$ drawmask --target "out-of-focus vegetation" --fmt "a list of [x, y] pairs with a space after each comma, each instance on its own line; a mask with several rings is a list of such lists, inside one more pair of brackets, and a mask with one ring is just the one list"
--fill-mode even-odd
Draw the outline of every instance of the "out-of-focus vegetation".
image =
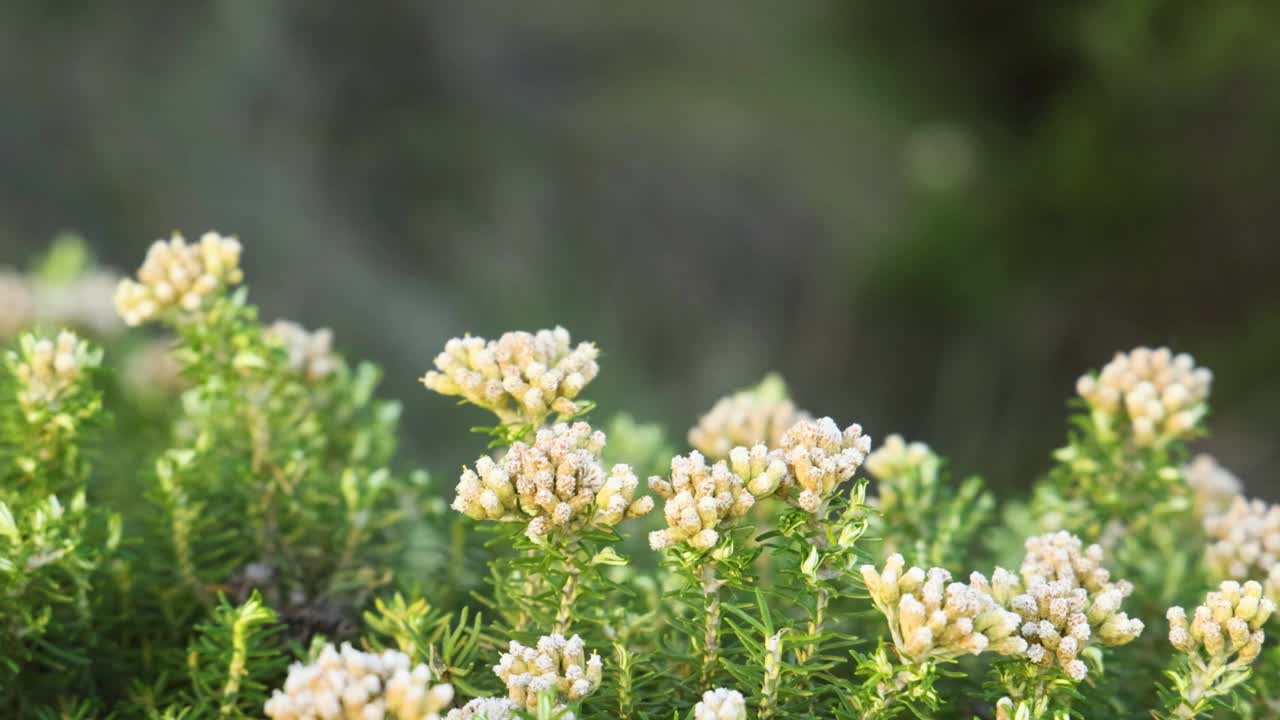
[[338, 343], [385, 364], [388, 395], [406, 398], [406, 450], [441, 471], [470, 460], [465, 424], [444, 421], [449, 405], [413, 394], [412, 384], [447, 336], [561, 324], [608, 349], [595, 399], [679, 430], [723, 394], [777, 368], [803, 408], [859, 418], [877, 436], [894, 429], [931, 440], [963, 474], [981, 466], [997, 486], [1024, 485], [1062, 436], [1057, 406], [1081, 368], [1102, 365], [1114, 348], [1171, 342], [1216, 371], [1213, 449], [1264, 496], [1279, 454], [1274, 409], [1280, 406], [1280, 201], [1280, 6], [1269, 2], [977, 3], [909, 2], [685, 3], [492, 2], [93, 4], [15, 0], [0, 8], [0, 265], [25, 263], [62, 228], [82, 232], [103, 263], [131, 269], [145, 244], [177, 227], [234, 230], [257, 248], [245, 267], [265, 314], [335, 328]]

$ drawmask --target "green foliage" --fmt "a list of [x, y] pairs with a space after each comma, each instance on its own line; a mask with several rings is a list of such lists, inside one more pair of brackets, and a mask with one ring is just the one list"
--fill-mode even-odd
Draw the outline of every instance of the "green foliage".
[[[689, 718], [704, 692], [721, 687], [739, 692], [751, 719], [878, 718], [1041, 720], [1077, 717], [1275, 717], [1280, 656], [1273, 645], [1233, 665], [1198, 664], [1170, 651], [1163, 617], [1172, 605], [1194, 605], [1218, 579], [1207, 570], [1196, 493], [1184, 470], [1190, 443], [1204, 432], [1200, 407], [1191, 426], [1146, 443], [1123, 413], [1073, 405], [1068, 440], [1028, 499], [1006, 499], [1000, 512], [979, 478], [955, 482], [936, 452], [892, 440], [866, 460], [878, 484], [855, 475], [866, 447], [854, 444], [861, 430], [812, 444], [761, 437], [759, 453], [740, 445], [722, 465], [702, 466], [696, 503], [668, 486], [658, 513], [635, 490], [635, 471], [675, 474], [667, 431], [618, 414], [609, 425], [611, 440], [555, 448], [551, 423], [590, 419], [593, 403], [484, 428], [470, 493], [486, 522], [445, 514], [443, 493], [429, 493], [425, 473], [403, 472], [395, 463], [398, 404], [377, 398], [378, 369], [348, 362], [303, 330], [263, 325], [245, 290], [228, 287], [154, 314], [171, 330], [182, 383], [139, 390], [115, 361], [140, 347], [129, 337], [21, 336], [0, 373], [0, 601], [0, 702], [27, 718], [256, 718], [287, 676], [334, 654], [329, 642], [355, 642], [385, 666], [375, 692], [391, 715], [391, 677], [417, 686], [401, 695], [456, 709], [476, 698], [528, 697], [522, 717], [648, 720]], [[1092, 643], [1032, 661], [1030, 652], [987, 652], [985, 634], [1027, 603], [992, 588], [1021, 580], [976, 578], [962, 589], [991, 606], [955, 608], [950, 589], [921, 590], [924, 577], [957, 578], [999, 562], [1016, 570], [1026, 538], [1060, 529], [1098, 543], [1101, 563], [1127, 593], [1125, 610], [1148, 625], [1138, 640]], [[568, 382], [528, 335], [508, 358], [474, 347], [474, 373], [504, 389], [552, 388], [570, 400], [587, 380]], [[580, 655], [505, 686], [494, 671], [513, 640], [530, 649], [554, 634], [581, 638]], [[728, 408], [726, 428], [745, 436], [795, 412], [778, 379], [750, 400]], [[933, 570], [892, 571], [894, 610], [886, 610], [887, 557], [896, 551]], [[48, 260], [51, 278], [89, 271], [69, 246]], [[1097, 589], [1072, 586], [1100, 617], [1112, 617]], [[663, 522], [702, 529], [689, 533], [642, 538]], [[848, 468], [828, 490], [815, 476]], [[594, 364], [593, 345], [574, 359], [582, 368]], [[803, 502], [799, 467], [812, 474]], [[449, 377], [468, 381], [469, 365]]]

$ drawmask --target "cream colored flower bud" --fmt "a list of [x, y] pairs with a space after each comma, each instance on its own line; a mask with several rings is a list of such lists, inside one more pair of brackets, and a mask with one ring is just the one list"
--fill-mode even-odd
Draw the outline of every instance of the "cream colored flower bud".
[[923, 661], [930, 658], [952, 658], [967, 654], [977, 654], [989, 650], [1004, 655], [1020, 655], [1028, 645], [1018, 636], [1018, 617], [999, 606], [985, 590], [989, 585], [983, 576], [976, 574], [970, 584], [951, 582], [951, 574], [940, 567], [925, 571], [915, 566], [903, 572], [904, 561], [901, 555], [895, 554], [889, 558], [881, 572], [869, 565], [862, 566], [861, 571], [873, 603], [886, 616], [895, 645], [903, 656], [914, 661]]
[[341, 359], [332, 348], [333, 332], [326, 328], [310, 332], [299, 324], [284, 320], [278, 320], [266, 329], [266, 338], [282, 347], [287, 351], [289, 366], [309, 382], [320, 382], [340, 367]]
[[726, 459], [735, 447], [752, 447], [763, 444], [768, 450], [781, 447], [783, 433], [797, 423], [808, 419], [808, 415], [800, 411], [787, 399], [785, 385], [779, 376], [770, 375], [757, 386], [720, 399], [688, 434], [688, 444], [713, 461]]
[[823, 418], [816, 421], [801, 421], [786, 431], [782, 439], [782, 449], [789, 472], [779, 492], [807, 512], [816, 512], [835, 494], [842, 483], [852, 477], [863, 462], [871, 447], [871, 438], [863, 434], [860, 425], [851, 425], [842, 432], [832, 418]]
[[1263, 596], [1263, 585], [1253, 580], [1242, 584], [1232, 581], [1223, 581], [1217, 590], [1206, 594], [1205, 603], [1195, 609], [1192, 621], [1188, 624], [1186, 611], [1178, 607], [1171, 608], [1167, 615], [1170, 626], [1170, 643], [1179, 651], [1191, 657], [1193, 668], [1200, 669], [1216, 664], [1239, 668], [1251, 664], [1256, 658], [1265, 639], [1263, 627], [1275, 609], [1274, 602]]
[[275, 690], [264, 706], [264, 713], [273, 720], [305, 720], [318, 717], [367, 718], [373, 717], [397, 720], [440, 720], [453, 699], [454, 691], [450, 684], [440, 682], [429, 666], [422, 664], [412, 667], [408, 655], [394, 651], [386, 651], [380, 654], [364, 653], [344, 643], [339, 652], [331, 644], [324, 647], [313, 664], [296, 663], [291, 666], [283, 688]]
[[538, 430], [532, 444], [516, 441], [499, 461], [484, 456], [476, 461], [474, 469], [464, 468], [452, 507], [474, 519], [504, 522], [527, 522], [527, 535], [534, 538], [554, 532], [573, 534], [587, 528], [609, 528], [626, 518], [637, 517], [653, 509], [652, 499], [634, 496], [640, 483], [628, 466], [619, 464], [612, 467], [606, 475], [600, 456], [607, 440], [603, 433], [592, 429], [586, 422], [562, 424]]
[[191, 313], [200, 311], [213, 295], [243, 280], [240, 265], [241, 245], [236, 239], [207, 232], [196, 245], [188, 245], [180, 234], [175, 233], [169, 241], [158, 240], [151, 246], [135, 280], [122, 280], [116, 290], [115, 303], [118, 312], [128, 326], [136, 326], [176, 311]]
[[[718, 528], [728, 521], [741, 517], [754, 505], [756, 498], [747, 488], [748, 481], [731, 469], [729, 464], [722, 460], [709, 467], [701, 453], [694, 451], [686, 456], [677, 456], [671, 460], [670, 480], [655, 476], [649, 479], [650, 488], [666, 499], [664, 510], [667, 528], [650, 533], [650, 546], [657, 550], [681, 544], [700, 550], [711, 549], [719, 540]], [[751, 451], [742, 448], [743, 453], [737, 453], [739, 465], [749, 473], [760, 470], [751, 480], [759, 480], [770, 472], [775, 460], [767, 454], [753, 459]]]
[[1138, 348], [1127, 354], [1120, 353], [1095, 376], [1085, 375], [1077, 381], [1077, 391], [1096, 412], [1128, 420], [1136, 442], [1141, 445], [1152, 445], [1187, 436], [1194, 431], [1204, 413], [1213, 375], [1206, 369], [1195, 367], [1192, 357], [1184, 354], [1175, 356], [1166, 348], [1156, 349]]
[[745, 699], [739, 691], [722, 688], [716, 688], [704, 693], [701, 701], [694, 707], [694, 720], [747, 720], [747, 713]]
[[531, 648], [512, 640], [509, 651], [503, 654], [493, 670], [508, 688], [510, 701], [532, 713], [537, 709], [539, 695], [547, 691], [553, 695], [553, 704], [559, 704], [563, 701], [577, 701], [594, 692], [601, 683], [601, 660], [596, 653], [586, 658], [582, 640], [577, 634], [567, 639], [557, 633], [539, 639], [535, 647]]
[[1266, 584], [1267, 594], [1274, 601], [1280, 602], [1280, 505], [1269, 505], [1260, 500], [1249, 501], [1237, 495], [1226, 512], [1208, 517], [1204, 520], [1205, 531], [1212, 540], [1206, 554], [1206, 562], [1212, 575], [1219, 580], [1231, 579], [1241, 581], [1253, 579]]
[[[445, 720], [517, 720], [516, 712], [518, 708], [512, 701], [506, 698], [478, 698], [470, 701], [461, 708], [451, 710]], [[572, 720], [572, 712], [565, 716], [566, 720]]]
[[583, 389], [598, 373], [597, 350], [594, 344], [585, 342], [572, 347], [569, 333], [563, 327], [535, 332], [507, 332], [494, 342], [470, 336], [450, 340], [434, 362], [436, 369], [426, 373], [421, 381], [427, 388], [444, 395], [458, 396], [471, 403], [495, 413], [503, 423], [525, 423], [538, 427], [553, 413], [565, 416], [573, 415], [581, 409], [575, 400]]
[[879, 481], [882, 488], [895, 486], [901, 479], [919, 475], [931, 476], [936, 474], [940, 459], [927, 444], [919, 442], [907, 443], [900, 434], [892, 434], [887, 436], [881, 446], [867, 456], [865, 464], [867, 471]]
[[18, 352], [10, 354], [9, 364], [18, 382], [17, 402], [29, 418], [43, 412], [58, 412], [67, 398], [80, 384], [84, 371], [99, 367], [102, 353], [92, 350], [89, 344], [70, 331], [63, 330], [53, 339], [23, 335]]
[[1202, 520], [1222, 514], [1229, 510], [1236, 497], [1242, 494], [1243, 486], [1240, 480], [1226, 468], [1219, 464], [1213, 456], [1203, 453], [1196, 456], [1193, 461], [1182, 468], [1183, 475], [1192, 493], [1196, 515]]

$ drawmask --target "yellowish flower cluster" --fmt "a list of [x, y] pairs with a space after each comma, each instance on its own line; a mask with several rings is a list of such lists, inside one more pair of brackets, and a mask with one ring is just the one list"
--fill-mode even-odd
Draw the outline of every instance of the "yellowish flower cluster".
[[203, 235], [198, 243], [189, 246], [180, 234], [175, 233], [169, 241], [157, 240], [150, 248], [135, 281], [127, 279], [121, 281], [115, 293], [115, 306], [127, 325], [134, 326], [156, 319], [174, 309], [192, 313], [201, 309], [209, 298], [226, 287], [239, 283], [242, 279], [240, 264], [241, 246], [236, 239], [211, 232]]
[[[516, 713], [517, 707], [511, 700], [504, 698], [480, 698], [469, 701], [461, 708], [451, 710], [447, 716], [446, 720], [516, 720]], [[567, 713], [560, 720], [574, 720], [574, 713]]]
[[553, 696], [553, 704], [584, 699], [599, 687], [602, 677], [602, 661], [597, 653], [586, 656], [583, 640], [577, 634], [567, 639], [558, 633], [539, 638], [535, 648], [526, 647], [515, 641], [510, 642], [509, 652], [503, 654], [493, 670], [507, 687], [510, 699], [518, 706], [530, 712], [537, 710], [539, 694], [550, 692]]
[[389, 650], [379, 654], [361, 652], [344, 643], [339, 651], [327, 644], [313, 664], [295, 663], [290, 669], [283, 689], [277, 689], [265, 704], [264, 713], [273, 720], [309, 720], [313, 718], [356, 718], [363, 720], [440, 720], [453, 699], [454, 690], [448, 683], [434, 684], [437, 679], [429, 667], [423, 664], [411, 667], [411, 660], [403, 653]]
[[1189, 463], [1183, 467], [1183, 475], [1193, 495], [1194, 507], [1197, 517], [1208, 518], [1227, 512], [1237, 496], [1241, 495], [1243, 488], [1241, 481], [1227, 469], [1218, 463], [1213, 456], [1203, 453], [1198, 455]]
[[991, 651], [1003, 655], [1019, 655], [1027, 649], [1027, 642], [1018, 636], [1019, 617], [996, 603], [987, 590], [989, 586], [984, 577], [975, 572], [972, 584], [953, 582], [951, 574], [942, 568], [932, 568], [927, 571], [915, 566], [904, 571], [905, 561], [899, 553], [888, 558], [882, 571], [869, 564], [861, 568], [862, 576], [874, 603], [887, 619], [895, 645], [902, 656], [914, 662], [955, 657]]
[[1088, 669], [1079, 657], [1090, 643], [1111, 646], [1125, 645], [1138, 637], [1144, 629], [1143, 623], [1120, 611], [1121, 602], [1132, 592], [1132, 586], [1124, 581], [1112, 581], [1109, 572], [1102, 566], [1103, 552], [1098, 544], [1085, 547], [1079, 538], [1064, 531], [1028, 539], [1020, 578], [999, 568], [991, 579], [991, 592], [996, 601], [1017, 613], [1022, 619], [1021, 635], [1028, 641], [1027, 657], [1033, 662], [1047, 668], [1058, 666], [1073, 680], [1083, 680]]
[[11, 270], [0, 268], [0, 339], [12, 337], [22, 330], [37, 324], [71, 327], [102, 335], [115, 331], [119, 327], [120, 319], [112, 310], [110, 301], [118, 280], [117, 275], [101, 271], [87, 272], [67, 283], [52, 285]]
[[1225, 513], [1206, 518], [1204, 524], [1205, 530], [1213, 541], [1208, 548], [1206, 559], [1211, 571], [1217, 579], [1250, 580], [1269, 580], [1270, 592], [1273, 599], [1280, 603], [1280, 560], [1280, 505], [1269, 505], [1261, 500], [1250, 500], [1237, 496]]
[[15, 357], [14, 373], [18, 382], [18, 403], [28, 415], [44, 411], [57, 411], [66, 395], [77, 385], [85, 369], [97, 367], [101, 358], [100, 354], [91, 350], [89, 344], [70, 331], [61, 331], [54, 340], [23, 336], [20, 354]]
[[1115, 417], [1123, 416], [1128, 419], [1135, 440], [1139, 445], [1150, 446], [1189, 435], [1204, 415], [1213, 375], [1207, 368], [1197, 367], [1189, 354], [1174, 355], [1168, 348], [1151, 349], [1140, 347], [1127, 354], [1121, 352], [1096, 375], [1084, 375], [1077, 381], [1077, 391], [1096, 412]]
[[757, 386], [720, 399], [707, 414], [700, 418], [697, 425], [688, 432], [689, 445], [714, 461], [728, 458], [729, 452], [735, 447], [752, 447], [761, 443], [770, 448], [780, 448], [783, 434], [797, 422], [810, 419], [807, 414], [798, 410], [786, 396], [786, 389], [780, 377], [772, 374]]
[[831, 418], [825, 417], [815, 421], [801, 421], [783, 433], [781, 448], [789, 471], [779, 493], [807, 512], [816, 513], [834, 495], [840, 484], [852, 477], [863, 462], [871, 447], [871, 438], [863, 434], [860, 425], [852, 424], [842, 432]]
[[592, 343], [584, 342], [572, 347], [569, 332], [562, 327], [535, 332], [507, 332], [494, 342], [470, 336], [448, 340], [444, 351], [434, 359], [436, 370], [428, 371], [421, 380], [427, 388], [444, 395], [461, 397], [468, 402], [494, 412], [504, 424], [522, 422], [539, 427], [552, 412], [569, 417], [582, 408], [575, 400], [583, 389], [598, 374], [597, 349]]
[[278, 320], [266, 329], [266, 336], [269, 340], [282, 346], [288, 354], [290, 367], [311, 382], [318, 382], [327, 377], [337, 369], [340, 361], [339, 356], [332, 350], [333, 334], [330, 329], [324, 328], [311, 332], [299, 324], [284, 320]]
[[694, 720], [747, 720], [746, 701], [739, 691], [722, 688], [716, 688], [704, 693], [701, 701], [697, 703], [694, 709]]
[[585, 421], [572, 424], [561, 423], [538, 431], [532, 444], [516, 441], [499, 461], [483, 456], [475, 464], [475, 469], [466, 468], [460, 478], [452, 508], [475, 519], [528, 523], [527, 533], [532, 539], [557, 531], [572, 533], [587, 527], [610, 528], [623, 519], [642, 516], [653, 508], [653, 499], [647, 496], [634, 497], [639, 481], [628, 465], [614, 465], [607, 476], [599, 456], [607, 440], [603, 432], [594, 431]]
[[1192, 619], [1189, 624], [1186, 611], [1180, 607], [1169, 608], [1167, 616], [1170, 625], [1169, 642], [1179, 651], [1192, 657], [1192, 662], [1204, 667], [1211, 664], [1243, 667], [1252, 663], [1260, 653], [1265, 637], [1263, 628], [1276, 609], [1276, 604], [1264, 596], [1261, 583], [1250, 581], [1243, 584], [1233, 581], [1224, 581], [1217, 591], [1208, 593], [1205, 603], [1195, 609]]
[[665, 499], [664, 512], [668, 527], [651, 533], [649, 537], [651, 547], [657, 551], [680, 543], [701, 550], [712, 548], [719, 540], [718, 527], [725, 520], [742, 517], [758, 499], [772, 494], [783, 481], [787, 471], [779, 453], [769, 451], [763, 444], [750, 448], [737, 447], [730, 452], [730, 459], [708, 466], [702, 454], [696, 451], [672, 459], [670, 480], [655, 476], [649, 479], [650, 487]]

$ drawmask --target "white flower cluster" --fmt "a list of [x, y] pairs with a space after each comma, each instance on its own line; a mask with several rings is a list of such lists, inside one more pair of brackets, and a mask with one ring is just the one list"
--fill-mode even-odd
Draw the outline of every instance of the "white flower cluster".
[[43, 411], [57, 411], [66, 395], [77, 385], [85, 369], [95, 367], [100, 363], [100, 354], [91, 350], [89, 344], [70, 331], [61, 331], [54, 340], [27, 335], [22, 338], [20, 353], [13, 358], [13, 368], [18, 384], [17, 398], [20, 406], [29, 415]]
[[288, 355], [290, 367], [310, 382], [318, 382], [327, 377], [339, 367], [339, 357], [333, 350], [333, 334], [330, 329], [324, 328], [311, 332], [299, 324], [285, 320], [278, 320], [265, 330], [267, 339], [283, 347]]
[[296, 663], [291, 666], [283, 689], [277, 689], [265, 704], [264, 713], [273, 720], [311, 720], [315, 718], [349, 718], [353, 720], [440, 720], [453, 699], [454, 691], [450, 684], [433, 684], [436, 679], [428, 666], [422, 663], [412, 668], [409, 656], [394, 650], [378, 654], [361, 652], [344, 643], [339, 651], [327, 644], [313, 664]]
[[428, 371], [421, 381], [429, 389], [447, 396], [460, 396], [468, 402], [494, 412], [503, 423], [526, 422], [538, 427], [553, 412], [566, 416], [576, 414], [581, 407], [574, 401], [583, 389], [598, 374], [597, 349], [592, 343], [584, 342], [572, 347], [569, 332], [562, 327], [535, 332], [507, 332], [494, 342], [471, 336], [449, 340], [444, 351], [434, 359], [436, 370]]
[[1280, 505], [1269, 505], [1261, 500], [1249, 500], [1238, 495], [1225, 513], [1209, 517], [1204, 520], [1204, 527], [1212, 541], [1208, 549], [1206, 559], [1212, 573], [1219, 579], [1268, 581], [1268, 590], [1273, 599], [1280, 603], [1280, 510]]
[[175, 395], [186, 386], [186, 380], [183, 376], [181, 364], [175, 354], [173, 340], [168, 338], [150, 340], [129, 355], [125, 367], [124, 378], [128, 385], [139, 394], [164, 396]]
[[852, 477], [863, 462], [871, 447], [871, 438], [863, 434], [860, 425], [852, 424], [842, 432], [831, 418], [825, 417], [815, 421], [801, 421], [783, 433], [781, 448], [789, 471], [779, 493], [807, 512], [815, 513], [834, 495], [840, 484]]
[[189, 246], [180, 234], [175, 233], [169, 241], [158, 240], [150, 248], [135, 281], [127, 279], [121, 281], [115, 293], [115, 308], [127, 325], [134, 326], [156, 319], [175, 308], [189, 313], [200, 310], [208, 298], [226, 287], [239, 283], [242, 279], [240, 264], [241, 246], [236, 239], [211, 232], [203, 235], [198, 243]]
[[[516, 713], [517, 707], [511, 700], [504, 698], [478, 698], [470, 701], [461, 708], [451, 710], [445, 720], [516, 720]], [[574, 715], [568, 712], [560, 720], [574, 720]]]
[[1020, 577], [998, 568], [991, 579], [991, 592], [996, 601], [1017, 613], [1022, 619], [1021, 635], [1028, 641], [1027, 658], [1045, 668], [1059, 666], [1072, 680], [1083, 680], [1088, 669], [1079, 657], [1092, 641], [1104, 646], [1123, 646], [1138, 637], [1144, 629], [1143, 623], [1120, 611], [1121, 602], [1132, 592], [1132, 586], [1124, 581], [1112, 581], [1108, 570], [1102, 567], [1103, 551], [1097, 544], [1085, 547], [1079, 538], [1066, 531], [1028, 538]]
[[649, 533], [650, 546], [657, 551], [681, 543], [700, 550], [711, 549], [719, 540], [718, 526], [725, 520], [741, 517], [760, 499], [773, 493], [784, 480], [787, 470], [779, 452], [769, 450], [761, 443], [749, 449], [744, 447], [734, 448], [729, 454], [730, 459], [708, 466], [702, 454], [696, 451], [672, 459], [670, 480], [655, 476], [649, 479], [650, 487], [665, 499], [664, 513], [668, 528]]
[[1120, 353], [1096, 375], [1084, 375], [1077, 381], [1077, 391], [1096, 412], [1112, 416], [1125, 416], [1128, 420], [1136, 443], [1146, 446], [1156, 445], [1168, 440], [1187, 436], [1197, 425], [1205, 413], [1213, 375], [1207, 368], [1197, 367], [1192, 357], [1186, 354], [1175, 355], [1167, 348], [1152, 349], [1140, 347], [1128, 353]]
[[736, 447], [752, 447], [761, 443], [770, 448], [778, 448], [786, 431], [800, 421], [810, 419], [807, 414], [798, 410], [786, 396], [786, 389], [780, 378], [772, 374], [758, 386], [732, 394], [719, 400], [688, 434], [689, 445], [714, 461], [727, 459], [731, 450]]
[[10, 338], [31, 324], [35, 313], [35, 299], [33, 290], [23, 275], [6, 269], [0, 269], [0, 338]]
[[1183, 475], [1192, 493], [1196, 515], [1201, 518], [1209, 518], [1228, 511], [1236, 497], [1242, 494], [1243, 488], [1241, 481], [1226, 468], [1219, 464], [1213, 456], [1203, 453], [1198, 455], [1189, 463], [1183, 467]]
[[615, 464], [606, 476], [600, 457], [606, 438], [603, 432], [595, 431], [585, 422], [571, 424], [562, 423], [539, 430], [532, 445], [517, 441], [498, 462], [486, 456], [477, 460], [474, 470], [468, 468], [461, 474], [452, 508], [475, 519], [528, 523], [527, 533], [532, 539], [557, 530], [572, 533], [586, 527], [611, 527], [623, 519], [644, 515], [653, 508], [653, 498], [646, 496], [634, 498], [639, 482], [629, 465]]
[[952, 581], [951, 573], [941, 568], [922, 569], [916, 566], [906, 570], [903, 555], [895, 554], [888, 558], [882, 571], [869, 564], [861, 567], [862, 576], [874, 603], [887, 618], [895, 646], [903, 657], [919, 662], [934, 658], [950, 658], [989, 651], [1008, 656], [1022, 654], [1029, 645], [1018, 634], [1020, 623], [1018, 616], [1002, 607], [992, 598], [986, 578], [975, 572], [971, 585]]
[[1263, 627], [1276, 609], [1276, 604], [1264, 596], [1261, 583], [1250, 581], [1243, 584], [1233, 581], [1224, 581], [1217, 591], [1208, 593], [1205, 603], [1195, 609], [1192, 619], [1189, 624], [1186, 611], [1180, 607], [1170, 608], [1167, 615], [1170, 626], [1169, 641], [1174, 648], [1192, 657], [1193, 661], [1205, 665], [1212, 663], [1240, 667], [1250, 665], [1260, 653], [1265, 637]]
[[722, 688], [716, 688], [704, 693], [701, 701], [697, 703], [694, 709], [694, 720], [747, 720], [746, 701], [739, 691]]
[[89, 271], [67, 283], [49, 284], [17, 272], [0, 268], [0, 338], [12, 337], [22, 330], [36, 324], [72, 327], [100, 335], [108, 334], [117, 330], [120, 325], [120, 319], [111, 308], [111, 298], [119, 279], [115, 274], [103, 271]]
[[509, 652], [503, 654], [493, 670], [508, 688], [510, 699], [518, 706], [531, 712], [537, 709], [539, 695], [545, 692], [553, 693], [553, 704], [559, 704], [563, 701], [577, 701], [589, 695], [599, 687], [602, 677], [602, 662], [598, 654], [594, 653], [587, 657], [582, 639], [577, 634], [567, 639], [558, 633], [539, 638], [535, 648], [527, 647], [515, 641], [510, 642]]

